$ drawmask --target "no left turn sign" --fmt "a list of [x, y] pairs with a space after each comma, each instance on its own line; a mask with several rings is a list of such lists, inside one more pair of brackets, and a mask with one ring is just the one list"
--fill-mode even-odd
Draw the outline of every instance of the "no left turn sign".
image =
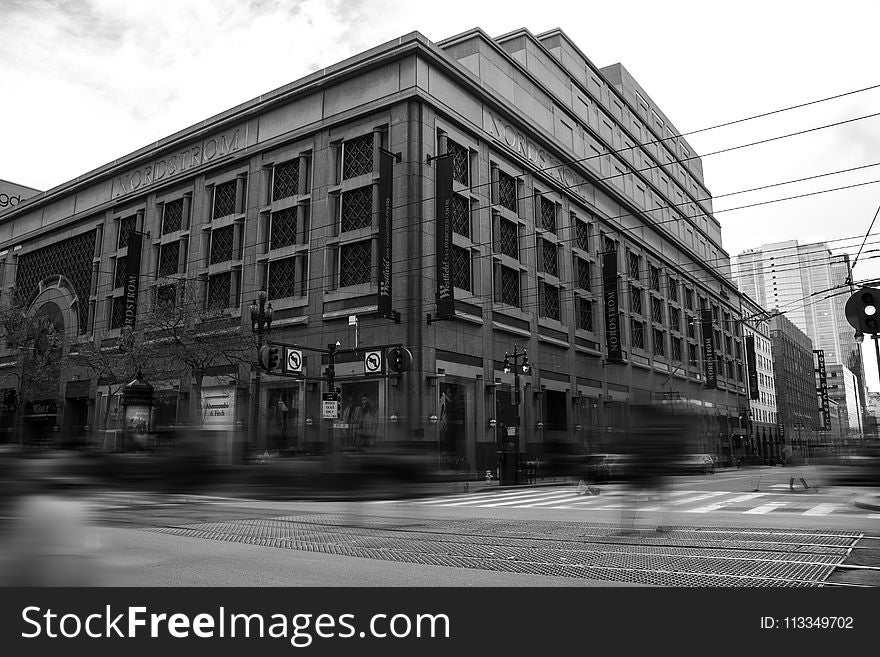
[[364, 370], [366, 374], [371, 374], [380, 373], [382, 368], [382, 351], [370, 351], [365, 353], [364, 364]]
[[290, 373], [302, 373], [302, 366], [303, 358], [301, 350], [290, 348], [286, 348], [285, 370]]

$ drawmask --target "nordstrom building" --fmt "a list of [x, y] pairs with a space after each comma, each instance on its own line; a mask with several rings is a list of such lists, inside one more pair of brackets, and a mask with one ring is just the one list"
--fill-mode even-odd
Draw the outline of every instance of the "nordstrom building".
[[[599, 69], [558, 29], [536, 36], [523, 29], [495, 39], [476, 29], [438, 43], [411, 33], [240, 105], [17, 205], [0, 218], [2, 300], [20, 299], [32, 309], [50, 303], [67, 336], [66, 351], [87, 340], [112, 346], [125, 322], [128, 234], [145, 233], [138, 269], [138, 306], [181, 303], [179, 280], [191, 281], [202, 309], [214, 313], [212, 329], [251, 333], [250, 305], [263, 288], [275, 312], [268, 340], [298, 347], [297, 366], [285, 375], [230, 365], [208, 371], [197, 396], [188, 377], [156, 383], [155, 423], [179, 423], [196, 403], [214, 410], [209, 423], [245, 427], [272, 449], [318, 449], [351, 430], [355, 406], [371, 417], [370, 441], [404, 440], [436, 445], [449, 467], [481, 472], [495, 466], [498, 449], [540, 455], [551, 442], [578, 450], [613, 451], [627, 427], [629, 405], [659, 401], [700, 414], [695, 449], [726, 456], [748, 407], [738, 295], [697, 154], [621, 64]], [[44, 424], [68, 433], [101, 431], [111, 399], [103, 385], [72, 366], [66, 369]], [[332, 368], [342, 393], [342, 417], [323, 419], [320, 394], [327, 389], [328, 347], [339, 341]], [[401, 375], [388, 371], [387, 346], [404, 345], [413, 355], [413, 366]], [[16, 353], [8, 349], [0, 366], [0, 386], [15, 388]], [[505, 355], [528, 353], [529, 372], [504, 372]]]

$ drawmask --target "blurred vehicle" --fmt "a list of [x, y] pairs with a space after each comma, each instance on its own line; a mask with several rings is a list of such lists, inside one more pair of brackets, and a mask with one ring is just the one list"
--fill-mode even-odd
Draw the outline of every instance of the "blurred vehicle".
[[680, 475], [702, 474], [703, 475], [715, 473], [715, 463], [712, 457], [708, 454], [685, 454], [671, 462], [671, 474]]
[[835, 485], [870, 486], [880, 486], [880, 445], [871, 445], [862, 448], [851, 454], [839, 455], [832, 458], [825, 459], [822, 466], [823, 478], [828, 484]]
[[625, 481], [629, 477], [628, 467], [631, 460], [630, 455], [609, 453], [600, 453], [586, 456], [581, 475], [584, 480], [591, 483], [604, 483]]

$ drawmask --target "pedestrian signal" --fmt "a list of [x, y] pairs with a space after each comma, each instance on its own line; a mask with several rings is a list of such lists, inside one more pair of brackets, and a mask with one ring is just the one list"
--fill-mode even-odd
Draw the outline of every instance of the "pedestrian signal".
[[388, 366], [393, 371], [399, 373], [409, 370], [412, 366], [412, 355], [410, 351], [403, 347], [392, 347], [388, 352]]

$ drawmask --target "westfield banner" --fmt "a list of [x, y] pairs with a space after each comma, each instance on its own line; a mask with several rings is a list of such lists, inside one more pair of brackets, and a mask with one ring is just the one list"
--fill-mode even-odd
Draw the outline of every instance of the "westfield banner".
[[378, 255], [379, 261], [377, 310], [379, 315], [388, 316], [392, 315], [392, 199], [393, 189], [392, 180], [394, 155], [380, 150], [378, 194], [379, 207], [378, 226]]
[[447, 155], [436, 158], [437, 168], [436, 189], [435, 193], [436, 201], [436, 253], [437, 297], [437, 314], [441, 317], [449, 317], [454, 315], [454, 296], [451, 265], [452, 251], [452, 210], [453, 192], [452, 157]]

